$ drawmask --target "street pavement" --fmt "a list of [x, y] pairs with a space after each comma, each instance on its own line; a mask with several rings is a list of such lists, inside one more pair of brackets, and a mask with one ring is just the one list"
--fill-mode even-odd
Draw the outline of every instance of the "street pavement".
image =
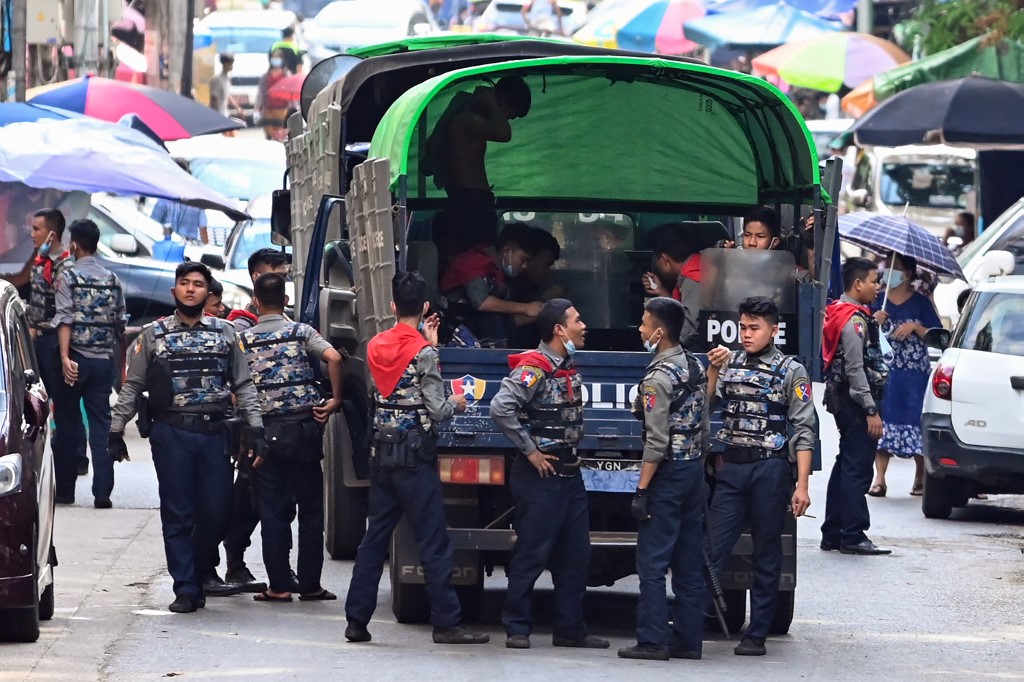
[[[872, 540], [895, 551], [888, 557], [857, 557], [819, 551], [817, 527], [824, 515], [825, 488], [837, 441], [832, 419], [820, 407], [825, 469], [811, 478], [812, 519], [802, 520], [798, 529], [799, 571], [795, 621], [788, 636], [770, 638], [765, 658], [734, 657], [734, 642], [709, 634], [702, 661], [639, 662], [616, 659], [615, 648], [632, 643], [637, 582], [634, 576], [608, 588], [591, 589], [586, 600], [591, 632], [612, 639], [612, 650], [590, 651], [551, 648], [549, 623], [550, 583], [545, 575], [539, 597], [541, 615], [531, 651], [507, 651], [499, 619], [504, 576], [499, 568], [487, 582], [482, 628], [493, 636], [490, 646], [433, 646], [429, 626], [397, 625], [391, 615], [387, 574], [382, 578], [378, 610], [370, 626], [372, 644], [345, 643], [343, 601], [260, 605], [246, 595], [208, 600], [207, 609], [188, 616], [165, 612], [173, 596], [164, 566], [155, 478], [147, 444], [128, 426], [131, 462], [118, 465], [113, 511], [93, 510], [88, 477], [80, 479], [77, 505], [57, 509], [56, 613], [35, 645], [0, 645], [0, 680], [222, 680], [414, 679], [435, 680], [673, 679], [686, 674], [708, 679], [751, 677], [767, 680], [818, 679], [1024, 679], [1024, 628], [1020, 616], [1024, 571], [1024, 499], [1008, 496], [973, 502], [948, 521], [927, 520], [921, 515], [919, 498], [910, 497], [913, 463], [898, 460], [889, 468], [889, 498], [871, 500]], [[353, 564], [326, 560], [323, 583], [343, 599]], [[262, 574], [258, 534], [247, 558], [255, 573]]]

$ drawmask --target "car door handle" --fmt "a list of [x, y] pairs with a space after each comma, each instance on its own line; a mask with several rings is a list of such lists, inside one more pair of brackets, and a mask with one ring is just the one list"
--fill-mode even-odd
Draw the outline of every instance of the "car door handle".
[[1016, 390], [1024, 390], [1024, 376], [1011, 376], [1010, 379], [1011, 387]]

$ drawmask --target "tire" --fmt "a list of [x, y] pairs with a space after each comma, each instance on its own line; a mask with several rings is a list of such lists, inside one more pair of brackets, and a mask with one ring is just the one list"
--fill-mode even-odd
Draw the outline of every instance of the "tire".
[[791, 591], [779, 591], [777, 597], [776, 607], [774, 616], [768, 630], [769, 634], [776, 635], [783, 635], [788, 633], [794, 616], [795, 596], [795, 592]]
[[429, 620], [430, 608], [424, 584], [401, 583], [397, 578], [396, 572], [392, 571], [391, 583], [392, 591], [392, 611], [398, 623], [406, 624], [420, 624], [425, 623]]
[[357, 550], [366, 529], [368, 498], [368, 487], [345, 487], [343, 475], [343, 458], [352, 456], [352, 447], [347, 425], [343, 414], [337, 413], [329, 420], [324, 439], [325, 527], [325, 547], [333, 560], [350, 560], [355, 558]]
[[[36, 642], [40, 635], [40, 614], [41, 606], [38, 593], [38, 586], [39, 567], [35, 564], [32, 576], [34, 602], [32, 606], [23, 608], [0, 609], [0, 639], [15, 642], [29, 643]], [[33, 547], [35, 551], [37, 533], [33, 532]]]
[[956, 496], [956, 482], [949, 478], [940, 478], [926, 473], [924, 489], [922, 496], [922, 512], [926, 518], [935, 519], [946, 519], [950, 517]]
[[743, 626], [746, 620], [747, 590], [724, 590], [724, 598], [726, 606], [726, 611], [724, 615], [725, 620], [731, 634], [739, 633]]
[[51, 582], [45, 589], [40, 598], [39, 605], [39, 618], [42, 622], [51, 620], [54, 614], [55, 606], [55, 565], [56, 565], [54, 548], [52, 546], [49, 553], [49, 563], [51, 575]]

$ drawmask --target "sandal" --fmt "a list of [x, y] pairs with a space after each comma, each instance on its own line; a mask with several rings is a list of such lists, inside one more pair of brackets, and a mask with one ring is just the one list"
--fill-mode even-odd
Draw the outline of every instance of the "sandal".
[[883, 484], [875, 484], [871, 486], [867, 492], [867, 496], [878, 497], [885, 497], [887, 492], [887, 486]]
[[254, 601], [260, 602], [281, 603], [289, 603], [293, 601], [291, 595], [287, 596], [288, 597], [271, 595], [268, 590], [266, 590], [253, 596]]
[[300, 601], [323, 601], [336, 600], [338, 596], [322, 587], [318, 592], [300, 595], [299, 598]]
[[923, 496], [923, 484], [914, 484], [910, 492], [910, 496]]

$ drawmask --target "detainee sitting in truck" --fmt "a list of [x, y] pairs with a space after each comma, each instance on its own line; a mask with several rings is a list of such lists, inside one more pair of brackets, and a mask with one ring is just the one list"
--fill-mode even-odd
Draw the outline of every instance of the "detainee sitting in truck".
[[[653, 266], [656, 272], [646, 272], [643, 277], [643, 286], [646, 294], [653, 297], [658, 296], [670, 297], [681, 302], [684, 308], [685, 317], [680, 337], [680, 344], [687, 348], [695, 340], [700, 309], [700, 287], [701, 273], [699, 252], [694, 252], [684, 233], [671, 224], [655, 227], [650, 236]], [[670, 291], [664, 282], [675, 282], [675, 288]]]

